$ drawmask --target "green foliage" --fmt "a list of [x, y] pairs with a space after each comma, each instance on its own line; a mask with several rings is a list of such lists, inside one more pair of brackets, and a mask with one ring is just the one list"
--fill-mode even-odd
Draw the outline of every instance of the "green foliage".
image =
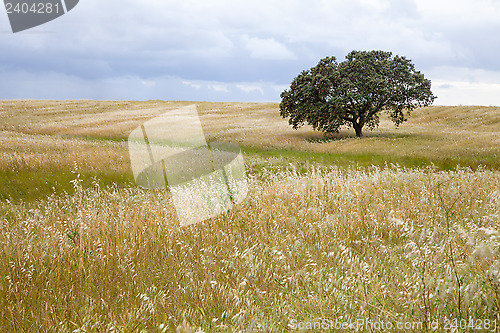
[[355, 130], [358, 137], [362, 136], [362, 128], [366, 126], [372, 129], [378, 126], [380, 112], [386, 110], [397, 127], [405, 120], [404, 111], [410, 112], [417, 107], [431, 105], [435, 98], [431, 91], [431, 82], [416, 70], [412, 62], [403, 56], [393, 56], [391, 52], [375, 51], [353, 51], [346, 56], [346, 61], [338, 64], [335, 57], [328, 57], [321, 59], [317, 65], [309, 70], [304, 71], [294, 79], [289, 90], [285, 90], [281, 95], [280, 113], [283, 118], [289, 118], [289, 123], [296, 129], [307, 123], [312, 125], [314, 129], [329, 133], [338, 132], [342, 126], [352, 126]]

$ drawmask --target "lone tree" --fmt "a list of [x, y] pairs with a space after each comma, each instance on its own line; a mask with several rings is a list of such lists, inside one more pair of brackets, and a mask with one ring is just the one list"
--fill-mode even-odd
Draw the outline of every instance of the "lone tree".
[[315, 130], [320, 130], [326, 133], [337, 133], [342, 126], [353, 127], [357, 137], [362, 137], [362, 129], [366, 126], [372, 129], [379, 125], [379, 112], [386, 110], [397, 127], [406, 119], [403, 111], [407, 110], [408, 114], [417, 107], [431, 105], [435, 98], [431, 91], [431, 82], [424, 75], [417, 71], [411, 61], [402, 56], [393, 56], [391, 52], [375, 51], [351, 51], [344, 62], [338, 63], [335, 57], [322, 58], [316, 66], [308, 70], [304, 71], [293, 80], [289, 89], [281, 93], [280, 113], [283, 118], [289, 117], [289, 123], [295, 130], [306, 123], [312, 125]]

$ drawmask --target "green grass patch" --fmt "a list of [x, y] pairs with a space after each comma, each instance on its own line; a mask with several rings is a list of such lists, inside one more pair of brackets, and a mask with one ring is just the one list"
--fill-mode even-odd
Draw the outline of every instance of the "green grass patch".
[[[457, 155], [453, 157], [445, 157], [437, 159], [377, 154], [373, 153], [321, 153], [288, 149], [267, 148], [245, 146], [241, 148], [247, 163], [248, 174], [261, 175], [263, 169], [277, 172], [292, 165], [298, 172], [305, 172], [310, 169], [311, 165], [346, 168], [363, 168], [373, 166], [383, 167], [392, 164], [408, 168], [424, 168], [432, 166], [438, 170], [454, 170], [458, 167], [469, 167], [475, 171], [481, 166], [493, 170], [500, 170], [500, 159], [495, 155]], [[72, 193], [73, 189], [73, 181], [77, 177], [74, 171], [68, 165], [68, 168], [46, 169], [17, 168], [13, 170], [0, 170], [0, 200], [23, 201], [28, 202], [40, 199], [52, 194], [65, 192]], [[116, 184], [125, 187], [134, 186], [133, 172], [124, 173], [113, 170], [100, 169], [102, 170], [83, 170], [79, 171], [82, 187], [89, 187], [96, 182], [103, 186]], [[87, 138], [91, 140], [100, 140], [96, 138]]]
[[433, 166], [438, 170], [454, 170], [458, 167], [469, 167], [473, 170], [483, 167], [494, 170], [500, 170], [500, 159], [495, 155], [459, 155], [452, 157], [447, 157], [431, 159], [418, 157], [387, 155], [372, 153], [321, 153], [304, 151], [289, 149], [268, 149], [253, 146], [255, 147], [242, 147], [242, 152], [250, 157], [253, 155], [266, 159], [273, 159], [273, 161], [279, 161], [283, 165], [293, 164], [297, 166], [308, 164], [317, 164], [327, 166], [335, 166], [344, 168], [353, 167], [363, 167], [376, 166], [381, 167], [392, 164], [408, 168], [422, 168]]
[[72, 194], [74, 190], [74, 185], [73, 181], [79, 178], [83, 187], [90, 187], [93, 183], [97, 183], [101, 186], [106, 186], [115, 184], [121, 187], [127, 187], [132, 185], [134, 181], [133, 176], [131, 172], [125, 174], [110, 170], [84, 171], [78, 171], [79, 176], [71, 170], [45, 170], [20, 169], [16, 170], [0, 170], [0, 201], [10, 200], [14, 202], [21, 200], [28, 202], [44, 198], [54, 193], [59, 194], [65, 192]]

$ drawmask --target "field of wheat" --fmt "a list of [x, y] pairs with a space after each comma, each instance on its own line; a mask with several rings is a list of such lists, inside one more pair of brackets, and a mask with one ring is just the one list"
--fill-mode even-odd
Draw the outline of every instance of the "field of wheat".
[[[439, 107], [417, 110], [412, 118], [398, 130], [383, 119], [380, 128], [359, 141], [348, 130], [327, 138], [306, 128], [295, 132], [279, 117], [276, 104], [197, 103], [207, 139], [238, 143], [245, 154], [249, 191], [246, 199], [227, 213], [187, 227], [179, 227], [169, 192], [140, 189], [133, 184], [125, 139], [132, 128], [168, 109], [190, 104], [186, 102], [1, 101], [0, 111], [0, 332], [268, 332], [321, 331], [322, 322], [326, 331], [484, 332], [498, 330], [500, 323], [500, 118], [500, 108], [464, 107]], [[345, 328], [334, 328], [333, 322], [348, 324]]]

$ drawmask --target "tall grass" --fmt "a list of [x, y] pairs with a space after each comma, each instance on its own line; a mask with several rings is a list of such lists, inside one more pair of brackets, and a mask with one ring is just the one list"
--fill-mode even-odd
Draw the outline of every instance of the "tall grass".
[[193, 332], [200, 328], [206, 332], [288, 331], [290, 320], [307, 321], [325, 318], [349, 321], [361, 318], [389, 321], [419, 321], [427, 323], [446, 318], [500, 319], [500, 171], [462, 169], [437, 172], [431, 169], [405, 169], [394, 167], [365, 169], [310, 168], [306, 173], [299, 173], [292, 167], [280, 172], [262, 170], [262, 177], [250, 179], [248, 198], [228, 213], [192, 226], [179, 228], [168, 193], [141, 189], [94, 186], [83, 188], [77, 175], [74, 181], [75, 193], [58, 196], [54, 195], [36, 203], [15, 205], [4, 202], [0, 208], [0, 331], [54, 332], [161, 331]]
[[0, 200], [9, 199], [13, 201], [31, 201], [43, 198], [55, 192], [72, 192], [70, 181], [74, 177], [72, 173], [75, 163], [79, 166], [80, 173], [86, 186], [90, 185], [93, 179], [97, 179], [103, 184], [120, 184], [121, 186], [133, 183], [133, 177], [125, 144], [105, 140], [89, 140], [73, 138], [62, 138], [58, 136], [24, 134], [0, 131]]
[[[166, 111], [190, 104], [186, 102], [0, 101], [0, 324], [0, 332], [194, 332], [199, 329], [208, 332], [292, 331], [291, 321], [314, 321], [322, 318], [347, 322], [370, 317], [371, 321], [440, 323], [438, 331], [445, 331], [444, 319], [500, 320], [500, 171], [500, 109], [495, 107], [435, 107], [416, 110], [408, 122], [397, 129], [384, 117], [379, 128], [360, 141], [345, 131], [327, 138], [306, 128], [294, 132], [279, 115], [276, 104], [222, 103], [196, 103], [208, 141], [229, 141], [242, 145], [250, 176], [248, 198], [227, 213], [195, 225], [180, 228], [169, 193], [162, 191], [147, 191], [133, 186], [126, 141], [130, 129]], [[410, 167], [387, 166], [390, 162]]]

